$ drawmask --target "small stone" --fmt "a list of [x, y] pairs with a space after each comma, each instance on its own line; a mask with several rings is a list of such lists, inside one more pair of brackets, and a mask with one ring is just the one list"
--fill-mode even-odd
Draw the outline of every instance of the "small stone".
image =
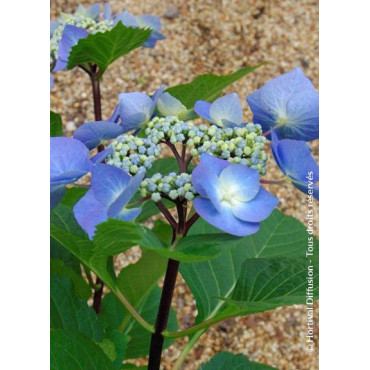
[[163, 16], [168, 19], [174, 19], [178, 17], [179, 15], [179, 8], [176, 6], [171, 6], [164, 14]]

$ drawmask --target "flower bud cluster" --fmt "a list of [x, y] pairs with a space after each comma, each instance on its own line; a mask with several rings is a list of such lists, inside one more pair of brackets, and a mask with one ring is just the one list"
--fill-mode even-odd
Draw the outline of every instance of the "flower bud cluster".
[[73, 25], [84, 29], [90, 33], [105, 32], [112, 29], [114, 25], [113, 20], [104, 20], [98, 21], [85, 15], [80, 13], [74, 14], [67, 14], [63, 13], [60, 18], [58, 27], [55, 30], [51, 38], [50, 43], [50, 57], [52, 62], [58, 58], [58, 53], [59, 41], [61, 40], [63, 33], [65, 25]]
[[112, 148], [113, 152], [106, 158], [106, 163], [122, 169], [126, 172], [132, 174], [136, 174], [142, 169], [147, 169], [151, 168], [154, 161], [161, 153], [161, 147], [153, 142], [148, 138], [141, 138], [130, 135], [121, 135], [108, 146], [108, 148]]
[[203, 153], [209, 153], [215, 156], [229, 161], [232, 163], [240, 163], [256, 169], [263, 175], [266, 173], [266, 167], [267, 155], [264, 148], [266, 139], [262, 134], [262, 129], [260, 125], [252, 123], [247, 123], [244, 127], [224, 128], [220, 128], [214, 125], [208, 126], [204, 124], [196, 125], [192, 121], [184, 122], [180, 121], [177, 117], [171, 116], [163, 118], [156, 117], [146, 125], [145, 133], [152, 142], [157, 143], [164, 141], [168, 141], [172, 144], [181, 143], [189, 148], [190, 156], [195, 157]]
[[145, 197], [151, 194], [151, 198], [156, 202], [160, 201], [162, 197], [167, 198], [174, 200], [179, 199], [184, 199], [191, 201], [195, 198], [196, 192], [191, 182], [191, 175], [186, 173], [177, 174], [173, 172], [165, 176], [159, 173], [156, 174], [150, 178], [146, 178], [141, 184], [140, 191], [142, 196]]

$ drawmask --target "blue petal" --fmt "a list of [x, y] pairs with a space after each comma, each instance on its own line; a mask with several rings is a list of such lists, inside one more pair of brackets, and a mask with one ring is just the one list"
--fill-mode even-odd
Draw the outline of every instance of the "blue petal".
[[58, 71], [66, 67], [68, 60], [70, 52], [73, 46], [76, 45], [81, 38], [86, 38], [88, 34], [87, 30], [71, 25], [66, 25], [64, 29], [62, 37], [59, 43], [58, 50], [58, 59], [54, 71]]
[[[307, 195], [309, 195], [308, 179], [306, 182], [293, 181], [293, 185], [302, 192]], [[319, 200], [319, 186], [315, 184], [311, 184], [311, 187], [313, 192], [312, 196], [313, 195], [315, 199]]]
[[123, 127], [112, 122], [106, 121], [95, 121], [85, 123], [78, 128], [74, 133], [74, 138], [80, 141], [86, 145], [90, 150], [95, 148], [101, 144], [101, 142], [107, 140], [115, 138], [123, 133]]
[[128, 12], [129, 11], [125, 11], [121, 13], [114, 16], [114, 21], [116, 25], [120, 20], [126, 27], [138, 27], [138, 22], [135, 17]]
[[85, 195], [77, 202], [73, 209], [75, 217], [78, 223], [81, 227], [88, 235], [91, 240], [94, 235], [97, 225], [108, 220], [106, 209], [102, 203], [97, 200], [92, 189], [89, 189]]
[[277, 128], [277, 132], [281, 137], [307, 141], [311, 141], [319, 138], [319, 94], [313, 90], [305, 91], [297, 93], [289, 99], [286, 107], [288, 122], [284, 125]]
[[102, 162], [102, 161], [106, 159], [106, 157], [113, 153], [114, 149], [111, 147], [108, 148], [103, 150], [104, 151], [99, 152], [90, 159], [93, 164], [97, 164]]
[[269, 81], [260, 89], [255, 92], [248, 97], [247, 101], [253, 113], [253, 121], [262, 125], [264, 131], [267, 131], [276, 125], [279, 136], [284, 138], [301, 139], [307, 141], [318, 137], [318, 94], [310, 81], [299, 68], [292, 71]]
[[116, 218], [120, 219], [124, 221], [131, 221], [133, 220], [141, 213], [142, 209], [140, 208], [136, 208], [128, 209], [124, 208], [117, 216]]
[[[72, 173], [79, 171], [84, 174], [90, 171], [92, 165], [89, 158], [89, 150], [79, 141], [74, 139], [62, 137], [52, 137], [50, 140], [50, 177], [55, 178], [65, 174]], [[74, 178], [71, 182], [75, 181]]]
[[96, 199], [98, 200], [108, 209], [111, 204], [115, 202], [125, 189], [129, 182], [132, 177], [122, 170], [113, 166], [105, 164], [97, 164], [92, 168], [91, 188], [94, 192]]
[[98, 19], [100, 12], [100, 3], [96, 3], [88, 7], [86, 11], [86, 15], [96, 20], [97, 19]]
[[108, 217], [117, 217], [135, 194], [140, 186], [142, 181], [145, 176], [145, 171], [141, 171], [133, 177], [130, 176], [131, 178], [129, 182], [125, 188], [112, 204], [110, 206], [108, 210]]
[[218, 176], [220, 176], [222, 170], [231, 165], [231, 163], [226, 160], [221, 159], [207, 153], [203, 153], [201, 156], [200, 161], [201, 164], [208, 167]]
[[258, 193], [255, 198], [249, 201], [245, 202], [237, 202], [237, 204], [233, 204], [232, 211], [235, 216], [236, 217], [241, 220], [251, 222], [259, 222], [264, 220], [269, 217], [272, 212], [279, 202], [277, 198], [271, 194], [261, 187]]
[[145, 94], [137, 92], [131, 93], [123, 93], [119, 94], [119, 114], [122, 120], [122, 125], [125, 132], [138, 128], [150, 120], [152, 112], [152, 108], [153, 102], [151, 98]]
[[203, 219], [212, 225], [221, 230], [230, 234], [242, 237], [256, 233], [259, 229], [259, 223], [252, 223], [243, 221], [235, 217], [232, 212], [230, 207], [223, 207], [219, 213], [209, 200], [202, 198], [196, 198], [193, 204], [196, 211]]
[[160, 95], [157, 103], [158, 111], [164, 116], [176, 116], [180, 117], [182, 113], [183, 114], [187, 112], [187, 108], [177, 99], [168, 93], [166, 92]]
[[286, 174], [284, 168], [283, 164], [279, 156], [278, 149], [279, 142], [278, 138], [274, 129], [271, 129], [271, 149], [275, 160], [277, 164], [284, 174]]
[[64, 173], [50, 178], [50, 182], [52, 186], [56, 186], [65, 185], [73, 183], [86, 174], [86, 171], [80, 170], [70, 170], [72, 171], [64, 172]]
[[303, 141], [299, 141], [286, 139], [280, 141], [278, 147], [277, 146], [278, 155], [283, 172], [291, 179], [307, 183], [306, 177], [310, 171], [313, 173], [313, 182], [317, 182], [319, 179], [319, 168], [313, 157], [307, 144]]
[[160, 33], [159, 32], [154, 30], [149, 37], [143, 44], [143, 47], [150, 48], [154, 48], [156, 44], [157, 41], [166, 39], [165, 38], [165, 36]]
[[109, 3], [104, 3], [104, 9], [102, 18], [105, 20], [111, 20], [112, 18], [112, 12], [111, 7]]
[[193, 170], [192, 175], [192, 183], [196, 191], [201, 195], [206, 198], [210, 199], [215, 208], [220, 211], [221, 205], [219, 195], [219, 179], [215, 172], [213, 171], [211, 167], [206, 166], [206, 165], [202, 163]]
[[65, 191], [65, 186], [61, 185], [63, 186], [51, 186], [50, 191], [50, 210], [51, 210], [56, 207], [56, 205], [60, 202], [64, 195], [66, 190]]
[[165, 88], [165, 86], [163, 83], [154, 93], [151, 99], [152, 99], [152, 102], [150, 110], [151, 114], [150, 112], [151, 118], [152, 118], [153, 113], [157, 106], [158, 100], [161, 96], [162, 95]]
[[241, 124], [243, 119], [243, 115], [241, 103], [236, 93], [231, 93], [217, 99], [212, 103], [209, 111], [209, 115], [216, 124], [221, 127], [237, 125]]
[[51, 39], [56, 29], [59, 25], [59, 22], [57, 21], [52, 21], [51, 19], [50, 24], [50, 37]]
[[235, 200], [244, 202], [252, 199], [256, 196], [259, 191], [260, 187], [259, 176], [258, 170], [250, 168], [244, 165], [240, 164], [233, 164], [222, 170], [219, 178], [221, 187], [235, 194]]
[[199, 116], [210, 122], [214, 123], [214, 122], [210, 116], [209, 111], [210, 111], [211, 103], [204, 101], [200, 100], [195, 103], [194, 110]]

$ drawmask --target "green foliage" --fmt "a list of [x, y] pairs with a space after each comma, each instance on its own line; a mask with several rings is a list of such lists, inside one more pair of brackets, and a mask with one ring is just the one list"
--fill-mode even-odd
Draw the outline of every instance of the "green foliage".
[[[157, 285], [158, 281], [163, 275], [165, 271], [167, 263], [167, 259], [155, 253], [144, 250], [142, 258], [136, 263], [128, 266], [121, 271], [117, 279], [117, 287], [146, 321], [154, 323], [156, 317], [160, 295], [160, 290]], [[146, 356], [148, 354], [150, 341], [150, 334], [132, 319], [114, 295], [110, 293], [105, 296], [102, 302], [101, 318], [108, 329], [119, 328], [130, 337], [127, 349], [126, 358], [134, 358]], [[173, 330], [177, 330], [177, 322], [175, 313], [171, 310], [169, 325]], [[173, 342], [167, 339], [164, 345], [168, 346]]]
[[107, 333], [106, 339], [105, 337], [102, 342], [97, 343], [107, 356], [113, 363], [113, 366], [117, 369], [122, 369], [122, 363], [125, 358], [129, 337], [117, 331], [111, 331]]
[[82, 279], [81, 272], [77, 273], [76, 271], [69, 267], [61, 260], [55, 259], [50, 259], [50, 271], [55, 275], [63, 276], [67, 277], [72, 281], [73, 285], [73, 291], [74, 295], [80, 298], [87, 300], [91, 295], [91, 290], [89, 286], [83, 278]]
[[245, 76], [261, 66], [261, 64], [255, 66], [243, 68], [233, 73], [226, 75], [220, 75], [206, 74], [196, 77], [192, 82], [175, 86], [165, 90], [182, 102], [190, 112], [192, 110], [197, 100], [204, 100], [210, 102], [212, 102], [219, 97], [223, 90], [234, 82]]
[[134, 28], [125, 26], [120, 22], [111, 30], [103, 33], [90, 34], [84, 39], [80, 39], [77, 45], [72, 48], [69, 58], [67, 68], [71, 69], [77, 66], [92, 63], [97, 65], [101, 76], [110, 64], [120, 57], [140, 46], [148, 39], [152, 31], [149, 29]]
[[108, 358], [100, 347], [91, 339], [79, 333], [61, 329], [51, 329], [50, 336], [50, 368], [53, 370], [75, 370], [79, 369], [100, 370], [106, 370], [115, 369], [112, 363]]
[[[241, 272], [231, 295], [230, 299], [226, 299], [227, 304], [225, 309], [218, 314], [217, 317], [228, 317], [236, 314], [243, 315], [261, 312], [285, 305], [301, 304], [305, 303], [306, 296], [308, 269], [309, 264], [306, 258], [284, 258], [262, 259], [249, 259], [244, 262], [241, 268]], [[313, 289], [314, 298], [318, 299], [318, 263], [312, 265], [313, 271], [313, 277], [317, 284]]]
[[51, 328], [64, 329], [72, 331], [77, 331], [92, 339], [100, 342], [103, 338], [103, 328], [92, 308], [88, 306], [86, 302], [75, 296], [73, 291], [72, 282], [63, 276], [57, 275], [51, 275], [51, 297], [50, 310]]
[[112, 265], [109, 261], [111, 256], [122, 252], [135, 245], [150, 246], [161, 248], [162, 244], [152, 231], [138, 224], [119, 220], [111, 219], [97, 227], [96, 237], [91, 242], [77, 223], [74, 217], [72, 208], [63, 204], [59, 204], [53, 211], [51, 217], [51, 235], [55, 239], [72, 253], [83, 263], [92, 270], [112, 289], [115, 287], [115, 274], [113, 270]]
[[199, 370], [224, 370], [228, 369], [237, 370], [271, 370], [275, 369], [275, 368], [262, 364], [256, 362], [252, 362], [247, 359], [248, 358], [241, 354], [235, 354], [228, 352], [219, 352], [208, 362], [200, 367]]
[[[194, 295], [197, 305], [198, 313], [196, 323], [215, 317], [225, 304], [216, 297], [231, 298], [241, 272], [244, 261], [260, 257], [273, 258], [293, 257], [305, 259], [307, 244], [307, 234], [303, 225], [292, 217], [284, 215], [276, 209], [271, 216], [261, 224], [261, 228], [259, 232], [253, 235], [240, 239], [235, 247], [222, 253], [220, 257], [205, 262], [193, 263], [181, 263], [180, 272]], [[198, 220], [188, 234], [203, 234], [208, 232], [213, 233], [215, 229], [202, 220]]]
[[153, 176], [154, 174], [159, 173], [166, 175], [172, 172], [174, 172], [178, 173], [179, 171], [179, 167], [178, 163], [176, 159], [172, 157], [168, 157], [166, 158], [161, 158], [154, 161], [151, 168], [147, 170], [146, 177], [149, 177], [148, 178]]
[[62, 121], [61, 116], [56, 113], [52, 111], [50, 111], [50, 137], [63, 136]]

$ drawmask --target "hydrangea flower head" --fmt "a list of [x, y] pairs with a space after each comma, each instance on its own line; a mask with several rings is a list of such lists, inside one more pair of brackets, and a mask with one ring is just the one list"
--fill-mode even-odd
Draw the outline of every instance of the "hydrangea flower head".
[[58, 71], [65, 68], [67, 64], [69, 53], [72, 47], [77, 44], [79, 39], [84, 38], [90, 33], [104, 32], [113, 28], [115, 22], [111, 19], [106, 17], [106, 13], [105, 10], [102, 19], [99, 19], [101, 3], [96, 3], [87, 8], [80, 5], [74, 14], [70, 14], [62, 13], [58, 21], [50, 21], [50, 54], [51, 62], [57, 61], [54, 71]]
[[220, 127], [230, 127], [241, 126], [243, 119], [243, 113], [241, 103], [237, 94], [236, 93], [232, 93], [223, 96], [217, 99], [212, 103], [205, 101], [197, 101], [194, 107], [195, 112], [200, 116], [210, 122]]
[[259, 223], [269, 216], [278, 203], [278, 199], [260, 186], [259, 176], [258, 171], [241, 164], [232, 164], [228, 161], [217, 158], [206, 153], [201, 155], [201, 162], [194, 170], [192, 174], [192, 182], [195, 189], [200, 196], [195, 199], [193, 204], [196, 211], [199, 215], [209, 223], [219, 229], [233, 235], [240, 236], [244, 236], [252, 234], [259, 230]]
[[91, 186], [85, 195], [78, 201], [74, 207], [74, 211], [75, 217], [80, 226], [84, 229], [92, 240], [96, 229], [96, 225], [106, 221], [109, 218], [114, 218], [126, 221], [132, 221], [141, 212], [141, 208], [135, 208], [127, 209], [126, 206], [137, 191], [145, 175], [145, 171], [142, 171], [133, 177], [118, 168], [105, 164], [97, 164], [92, 168]]
[[319, 95], [311, 82], [303, 73], [301, 69], [297, 68], [292, 71], [268, 81], [264, 86], [247, 97], [247, 101], [254, 115], [253, 121], [261, 125], [265, 133], [274, 127], [280, 138], [310, 141], [319, 138]]
[[77, 140], [63, 137], [52, 137], [50, 140], [50, 171], [51, 209], [55, 207], [62, 198], [65, 192], [65, 185], [73, 183], [86, 174], [91, 171], [92, 164], [89, 158], [89, 151], [84, 144]]
[[288, 139], [279, 140], [274, 130], [271, 131], [272, 138], [271, 149], [277, 164], [282, 171], [292, 182], [294, 186], [304, 193], [308, 195], [309, 183], [315, 199], [319, 200], [319, 186], [314, 183], [319, 182], [319, 167], [315, 161], [306, 142]]

